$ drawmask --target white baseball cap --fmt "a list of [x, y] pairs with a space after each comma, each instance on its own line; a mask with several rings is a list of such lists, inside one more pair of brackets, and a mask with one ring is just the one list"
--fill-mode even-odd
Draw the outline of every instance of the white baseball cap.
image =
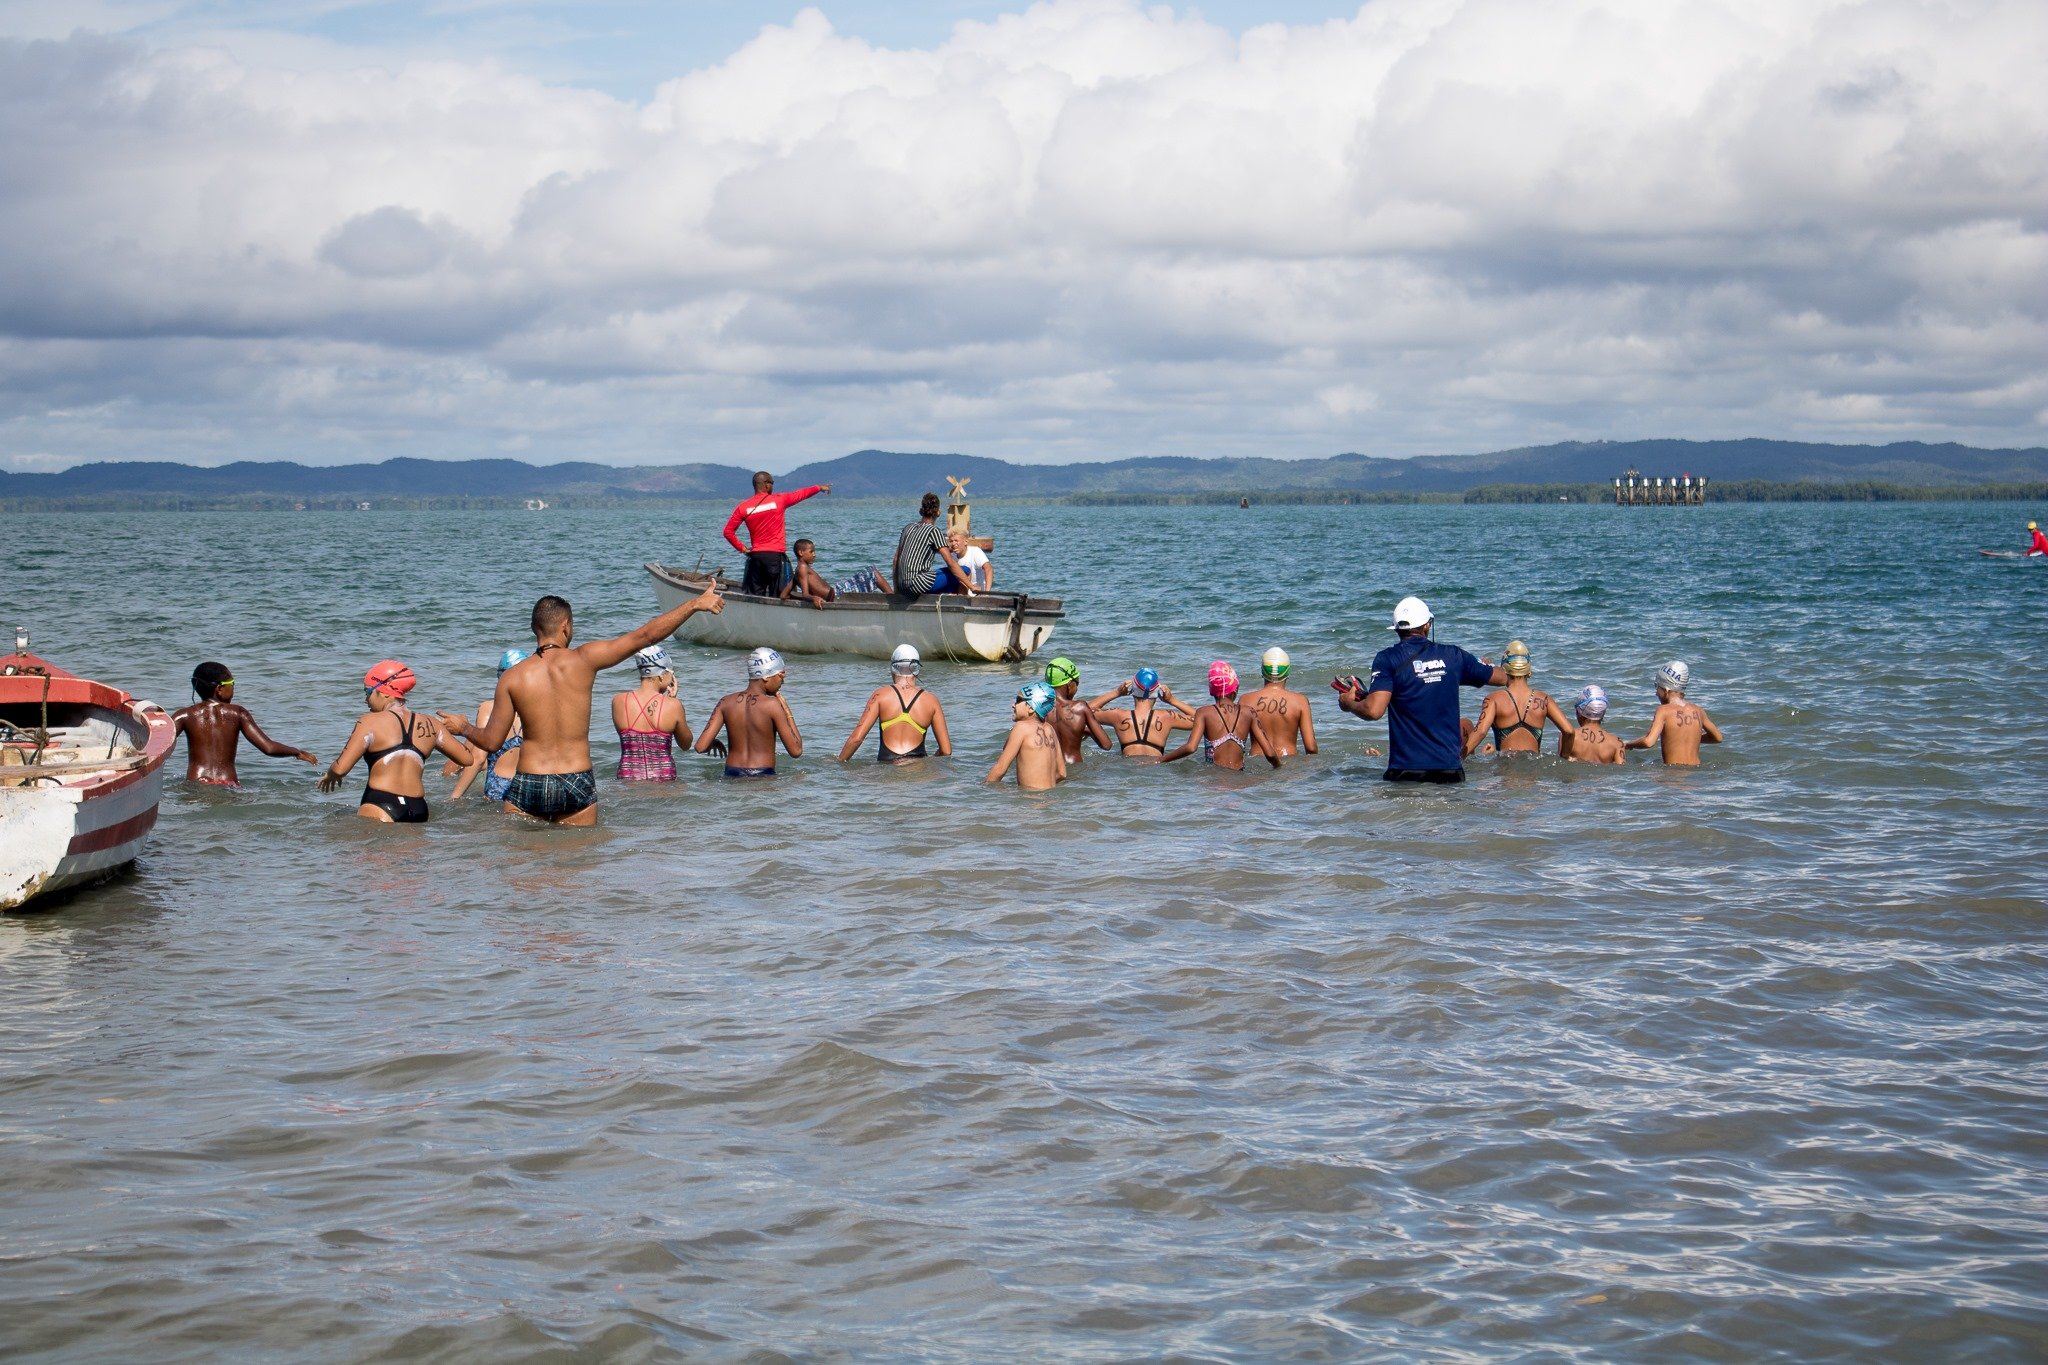
[[1398, 631], [1416, 629], [1431, 622], [1433, 617], [1427, 604], [1418, 597], [1411, 596], [1402, 599], [1395, 609], [1391, 628]]

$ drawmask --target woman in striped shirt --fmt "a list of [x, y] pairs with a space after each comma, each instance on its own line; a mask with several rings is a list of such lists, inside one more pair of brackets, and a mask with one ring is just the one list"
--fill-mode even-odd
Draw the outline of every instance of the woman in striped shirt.
[[969, 579], [947, 545], [945, 532], [936, 524], [941, 507], [939, 496], [928, 492], [923, 496], [920, 506], [920, 519], [906, 526], [900, 536], [892, 566], [892, 576], [898, 593], [913, 597], [933, 592], [939, 570], [933, 563], [935, 557], [941, 560], [955, 582], [966, 583]]

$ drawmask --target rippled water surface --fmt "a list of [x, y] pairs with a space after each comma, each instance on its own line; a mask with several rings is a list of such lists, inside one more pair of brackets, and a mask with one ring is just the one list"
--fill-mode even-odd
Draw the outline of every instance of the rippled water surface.
[[[1068, 600], [1058, 640], [1094, 691], [1147, 662], [1194, 695], [1208, 661], [1286, 645], [1324, 733], [1324, 753], [1271, 775], [1090, 760], [1055, 794], [983, 789], [1022, 669], [930, 666], [961, 754], [911, 771], [831, 759], [883, 666], [851, 658], [794, 659], [787, 691], [811, 748], [778, 782], [727, 786], [695, 761], [670, 789], [604, 787], [599, 830], [526, 827], [473, 798], [419, 828], [367, 827], [301, 765], [244, 753], [242, 793], [167, 787], [162, 820], [135, 875], [0, 925], [0, 1354], [50, 1360], [841, 1359], [2039, 1359], [2048, 1352], [2048, 929], [2041, 663], [2048, 567], [1976, 557], [2026, 519], [2015, 507], [1085, 509], [984, 506], [1002, 576]], [[697, 560], [723, 509], [623, 513], [16, 516], [0, 546], [0, 609], [57, 662], [175, 704], [196, 661], [221, 658], [270, 732], [330, 756], [348, 733], [366, 664], [393, 654], [419, 671], [426, 706], [473, 707], [540, 591], [569, 595], [584, 638], [631, 628], [653, 607], [643, 559]], [[1387, 790], [1361, 747], [1384, 736], [1328, 703], [1330, 674], [1364, 670], [1404, 592], [1428, 597], [1448, 639], [1491, 653], [1512, 635], [1534, 647], [1540, 687], [1608, 686], [1618, 732], [1641, 733], [1656, 663], [1680, 655], [1730, 742], [1694, 771], [1478, 760], [1464, 789]], [[887, 552], [902, 509], [816, 501], [792, 517], [838, 569]], [[737, 656], [683, 648], [677, 663], [693, 721], [743, 678]]]

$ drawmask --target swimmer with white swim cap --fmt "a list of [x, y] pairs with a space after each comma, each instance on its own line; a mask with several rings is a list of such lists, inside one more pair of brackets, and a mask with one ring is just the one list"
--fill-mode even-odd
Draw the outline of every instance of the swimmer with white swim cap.
[[[793, 759], [802, 755], [802, 737], [785, 699], [780, 696], [785, 677], [785, 663], [777, 651], [766, 647], [754, 649], [747, 659], [748, 687], [721, 698], [693, 747], [697, 753], [724, 753], [724, 775], [730, 778], [775, 777], [777, 740]], [[727, 740], [717, 738], [722, 730]]]
[[1660, 744], [1663, 760], [1667, 766], [1697, 766], [1700, 762], [1700, 748], [1705, 743], [1722, 743], [1722, 734], [1703, 708], [1687, 700], [1686, 691], [1690, 683], [1690, 670], [1683, 661], [1672, 660], [1659, 667], [1656, 674], [1656, 694], [1659, 704], [1647, 734], [1626, 743], [1627, 749], [1647, 749], [1653, 744]]
[[1313, 754], [1319, 752], [1308, 697], [1286, 686], [1292, 661], [1284, 648], [1274, 647], [1266, 650], [1261, 659], [1261, 687], [1245, 696], [1245, 703], [1258, 714], [1262, 730], [1279, 757], [1292, 757], [1298, 752]]
[[840, 762], [850, 761], [870, 729], [879, 725], [876, 761], [890, 765], [911, 762], [931, 756], [927, 740], [935, 744], [937, 757], [949, 757], [952, 751], [944, 713], [938, 697], [920, 683], [921, 657], [914, 645], [900, 643], [892, 652], [890, 681], [872, 693], [856, 726], [839, 753]]
[[1576, 729], [1562, 736], [1560, 752], [1567, 761], [1618, 766], [1625, 761], [1624, 746], [1618, 737], [1606, 731], [1603, 725], [1610, 706], [1605, 690], [1597, 685], [1588, 685], [1581, 690], [1575, 699]]

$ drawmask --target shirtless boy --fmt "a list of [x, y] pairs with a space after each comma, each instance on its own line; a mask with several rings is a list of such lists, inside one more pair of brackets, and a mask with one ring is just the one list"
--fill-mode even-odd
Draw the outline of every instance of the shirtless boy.
[[1290, 657], [1284, 649], [1275, 647], [1265, 651], [1261, 661], [1262, 687], [1245, 697], [1245, 705], [1257, 713], [1264, 735], [1279, 756], [1290, 757], [1302, 752], [1313, 755], [1318, 752], [1310, 705], [1305, 696], [1286, 687], [1285, 682], [1291, 667]]
[[486, 753], [498, 751], [518, 723], [522, 733], [517, 769], [506, 792], [504, 809], [555, 824], [585, 826], [597, 823], [597, 796], [588, 744], [595, 674], [668, 637], [697, 611], [723, 612], [723, 599], [714, 587], [623, 636], [573, 646], [573, 614], [569, 602], [553, 594], [540, 598], [530, 620], [536, 642], [535, 651], [499, 676], [488, 721], [474, 725], [463, 715], [440, 714], [441, 725]]
[[[1164, 743], [1174, 731], [1194, 728], [1194, 712], [1179, 702], [1159, 679], [1155, 669], [1140, 668], [1134, 677], [1087, 703], [1093, 711], [1111, 728], [1124, 755], [1136, 758], [1157, 758], [1164, 754]], [[1126, 694], [1133, 698], [1130, 709], [1105, 710], [1107, 703]]]
[[1079, 674], [1077, 665], [1067, 658], [1058, 656], [1045, 668], [1044, 681], [1055, 693], [1055, 707], [1049, 719], [1060, 739], [1064, 761], [1071, 765], [1081, 761], [1083, 740], [1090, 737], [1105, 751], [1111, 747], [1110, 736], [1096, 716], [1090, 703], [1078, 699]]
[[799, 538], [793, 545], [796, 561], [795, 571], [789, 582], [784, 585], [779, 596], [785, 600], [794, 596], [808, 600], [813, 606], [821, 609], [828, 602], [836, 600], [838, 593], [814, 568], [817, 554], [814, 542], [807, 538]]
[[225, 665], [209, 661], [197, 666], [190, 681], [198, 701], [173, 713], [174, 733], [185, 735], [188, 751], [187, 780], [209, 785], [234, 787], [240, 785], [235, 763], [240, 738], [246, 737], [262, 754], [274, 757], [292, 757], [309, 764], [317, 764], [316, 754], [269, 739], [245, 707], [233, 703], [235, 681]]
[[1659, 704], [1647, 734], [1626, 743], [1628, 749], [1646, 749], [1660, 741], [1663, 760], [1667, 766], [1698, 766], [1702, 743], [1722, 743], [1722, 734], [1703, 709], [1685, 699], [1685, 690], [1689, 682], [1689, 668], [1684, 662], [1673, 660], [1658, 669], [1656, 680], [1656, 694]]
[[[721, 748], [725, 751], [725, 776], [729, 778], [775, 777], [778, 738], [792, 759], [802, 755], [803, 741], [787, 702], [779, 696], [785, 677], [785, 664], [777, 651], [765, 647], [754, 649], [747, 659], [749, 687], [720, 699], [693, 747], [698, 754]], [[716, 739], [722, 729], [727, 737], [723, 745]]]
[[1571, 732], [1561, 732], [1560, 753], [1567, 761], [1619, 766], [1625, 762], [1624, 746], [1619, 737], [1603, 729], [1610, 703], [1603, 688], [1589, 684], [1579, 692], [1575, 704], [1577, 727]]
[[1021, 688], [1013, 712], [1014, 723], [1002, 753], [986, 777], [987, 784], [998, 784], [1013, 765], [1017, 772], [1017, 784], [1021, 790], [1049, 790], [1068, 777], [1058, 733], [1045, 718], [1054, 710], [1055, 698], [1051, 686], [1036, 680]]

